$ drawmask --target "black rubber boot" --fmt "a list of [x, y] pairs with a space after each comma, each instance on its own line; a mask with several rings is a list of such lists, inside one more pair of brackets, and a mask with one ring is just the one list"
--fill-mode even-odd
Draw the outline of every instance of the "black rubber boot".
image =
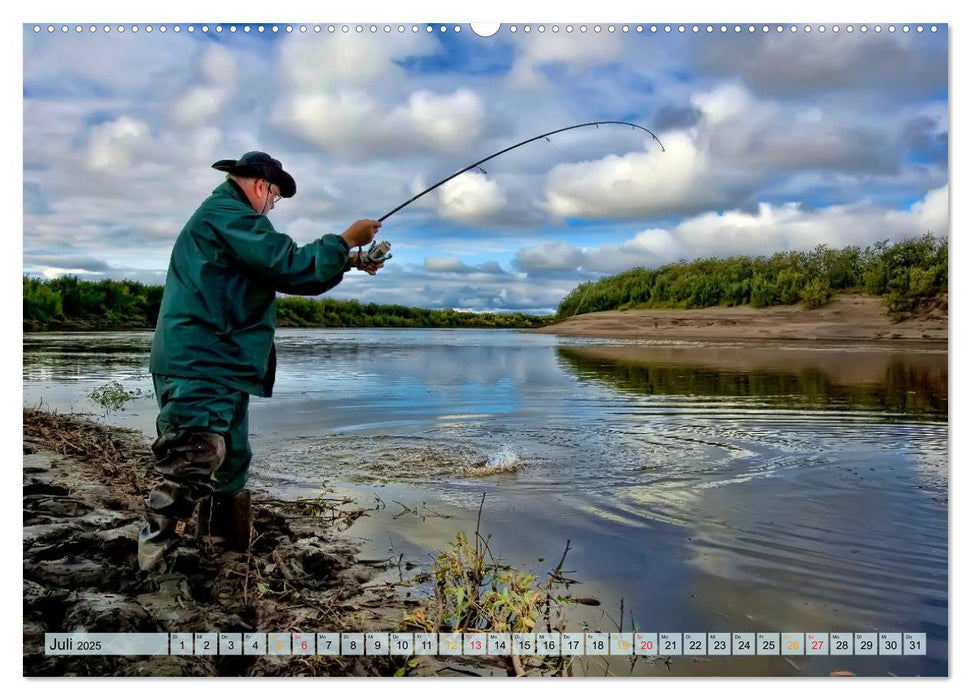
[[225, 458], [225, 442], [222, 435], [192, 430], [165, 432], [152, 446], [156, 458], [155, 469], [165, 480], [154, 488], [148, 497], [146, 522], [138, 536], [138, 564], [141, 571], [162, 570], [168, 567], [167, 555], [178, 547], [197, 502], [211, 494], [215, 483], [212, 476]]
[[182, 521], [155, 514], [148, 514], [145, 523], [139, 532], [137, 556], [139, 568], [143, 571], [162, 570], [166, 568], [166, 556], [180, 544], [182, 534], [180, 525]]
[[166, 568], [165, 558], [168, 553], [178, 547], [195, 506], [194, 502], [189, 496], [189, 490], [182, 485], [166, 480], [152, 491], [148, 500], [149, 511], [146, 515], [146, 522], [139, 533], [138, 544], [138, 563], [141, 570], [146, 571]]
[[230, 551], [248, 552], [252, 525], [251, 495], [248, 490], [243, 490], [236, 494], [214, 494], [211, 499], [203, 500], [199, 511], [198, 530], [199, 536], [209, 536], [220, 539], [224, 548]]

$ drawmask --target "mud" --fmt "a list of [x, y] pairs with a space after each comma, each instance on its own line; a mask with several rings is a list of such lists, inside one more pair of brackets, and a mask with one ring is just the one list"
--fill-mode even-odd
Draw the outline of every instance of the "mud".
[[136, 546], [145, 500], [154, 482], [150, 471], [152, 457], [145, 437], [136, 432], [110, 428], [75, 417], [24, 409], [23, 519], [24, 608], [23, 659], [25, 676], [285, 676], [412, 675], [491, 675], [503, 669], [449, 664], [431, 657], [407, 665], [404, 659], [369, 657], [170, 656], [166, 657], [134, 657], [44, 656], [45, 632], [393, 631], [401, 628], [401, 618], [418, 603], [391, 585], [374, 580], [391, 562], [358, 561], [356, 546], [340, 533], [367, 511], [344, 498], [321, 497], [313, 501], [279, 502], [254, 496], [254, 524], [249, 554], [230, 553], [189, 533], [168, 572], [147, 574], [137, 570]]

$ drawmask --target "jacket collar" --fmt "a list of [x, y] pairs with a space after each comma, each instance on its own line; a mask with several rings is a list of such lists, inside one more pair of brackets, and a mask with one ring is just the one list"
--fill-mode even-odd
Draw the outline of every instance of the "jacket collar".
[[248, 198], [239, 185], [235, 182], [231, 180], [226, 180], [213, 190], [212, 194], [218, 196], [228, 196], [245, 204], [251, 206]]

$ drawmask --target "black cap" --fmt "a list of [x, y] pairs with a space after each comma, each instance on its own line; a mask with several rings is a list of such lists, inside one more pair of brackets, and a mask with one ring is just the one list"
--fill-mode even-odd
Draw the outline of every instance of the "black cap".
[[256, 177], [265, 179], [279, 187], [281, 196], [285, 198], [294, 197], [296, 190], [296, 185], [293, 177], [283, 169], [281, 162], [263, 152], [254, 151], [246, 153], [237, 160], [220, 160], [213, 164], [212, 168], [243, 177]]

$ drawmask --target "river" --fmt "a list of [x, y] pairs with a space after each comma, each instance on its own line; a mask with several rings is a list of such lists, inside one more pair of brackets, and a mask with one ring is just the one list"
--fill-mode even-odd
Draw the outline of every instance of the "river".
[[[926, 632], [928, 656], [751, 658], [673, 658], [670, 665], [612, 660], [609, 673], [819, 675], [840, 668], [867, 675], [946, 675], [947, 671], [948, 599], [948, 429], [946, 349], [830, 344], [826, 346], [632, 342], [578, 339], [500, 330], [281, 329], [277, 334], [279, 368], [274, 398], [251, 400], [252, 488], [282, 498], [313, 497], [325, 486], [375, 508], [348, 530], [369, 557], [401, 557], [424, 570], [460, 529], [473, 530], [484, 493], [481, 528], [497, 558], [545, 577], [571, 541], [566, 561], [575, 594], [602, 604], [570, 608], [571, 628], [685, 632]], [[151, 332], [24, 334], [24, 406], [102, 414], [87, 394], [111, 380], [151, 393], [148, 359]], [[99, 418], [154, 434], [154, 399], [146, 396]]]

